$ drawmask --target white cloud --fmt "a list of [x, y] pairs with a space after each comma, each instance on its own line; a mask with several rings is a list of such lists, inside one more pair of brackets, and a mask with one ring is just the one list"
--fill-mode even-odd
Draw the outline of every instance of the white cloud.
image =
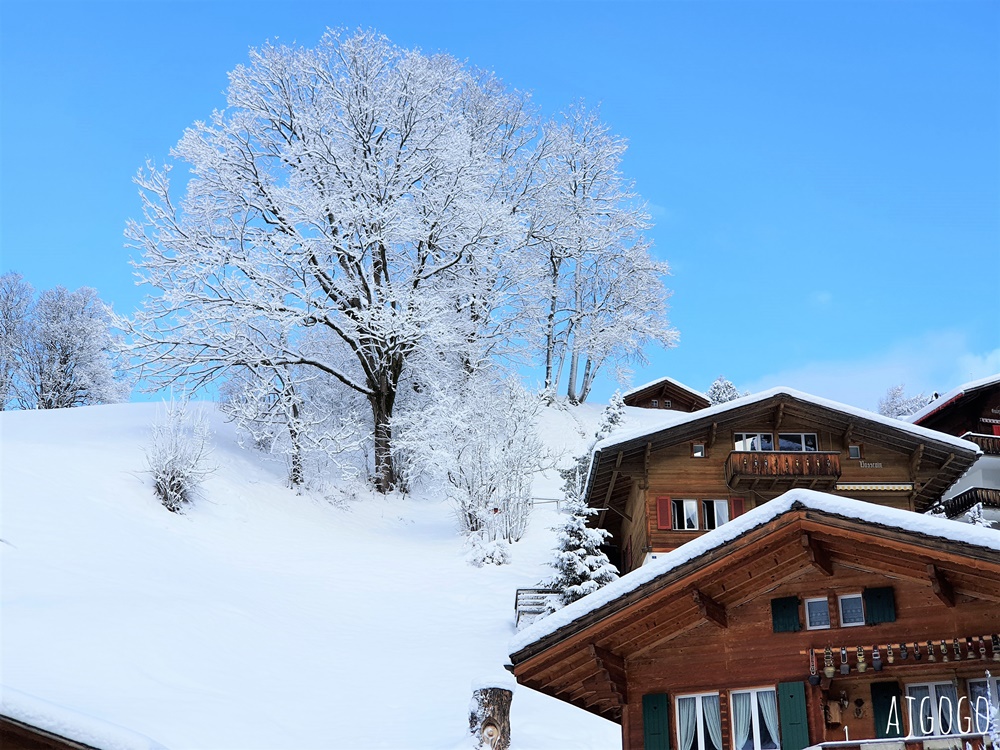
[[835, 360], [811, 363], [769, 374], [740, 386], [755, 391], [782, 385], [863, 408], [875, 410], [879, 400], [890, 386], [904, 384], [907, 394], [945, 392], [966, 382], [1000, 372], [1000, 348], [982, 352], [970, 351], [965, 334], [952, 331], [939, 331], [895, 342], [884, 352], [853, 360]]

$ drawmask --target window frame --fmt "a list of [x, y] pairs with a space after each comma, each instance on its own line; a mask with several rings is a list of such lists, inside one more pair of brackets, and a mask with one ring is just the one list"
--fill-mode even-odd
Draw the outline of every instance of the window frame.
[[[905, 683], [903, 693], [907, 708], [908, 731], [907, 738], [924, 738], [943, 737], [961, 733], [961, 720], [958, 710], [958, 704], [957, 685], [951, 681], [940, 680], [936, 681]], [[923, 733], [922, 717], [919, 711], [919, 703], [916, 712], [911, 711], [911, 707], [916, 703], [906, 699], [910, 697], [910, 689], [916, 687], [927, 687], [932, 711], [931, 720], [932, 724], [931, 733]], [[937, 692], [936, 687], [945, 685], [955, 689], [956, 695], [956, 701], [952, 708], [952, 717], [948, 734], [935, 731], [943, 728], [939, 715], [941, 697]], [[921, 733], [914, 733], [914, 717], [918, 721]]]
[[702, 734], [701, 730], [704, 722], [704, 714], [702, 704], [702, 699], [706, 697], [715, 697], [719, 699], [721, 705], [721, 691], [708, 692], [704, 692], [685, 694], [679, 694], [674, 696], [674, 716], [677, 717], [675, 721], [675, 736], [677, 743], [676, 747], [680, 750], [680, 723], [679, 718], [680, 714], [679, 705], [679, 700], [692, 698], [696, 700], [696, 707], [695, 742], [693, 750], [705, 750], [705, 738]]
[[[832, 619], [830, 616], [829, 601], [827, 597], [811, 597], [803, 599], [803, 603], [805, 615], [806, 630], [823, 630], [832, 628]], [[809, 607], [809, 602], [823, 602], [826, 608], [827, 623], [815, 625], [811, 622]]]
[[[776, 709], [778, 705], [778, 698], [777, 685], [752, 688], [742, 688], [729, 691], [729, 719], [731, 726], [731, 741], [733, 750], [742, 750], [736, 746], [734, 699], [735, 694], [747, 693], [751, 695], [751, 729], [753, 741], [753, 750], [763, 750], [760, 741], [759, 718], [760, 710], [757, 699], [757, 693], [770, 691], [774, 693]], [[773, 738], [776, 748], [770, 748], [766, 750], [781, 750], [780, 725], [780, 708], [778, 720], [779, 737]]]
[[[671, 530], [676, 531], [697, 531], [701, 530], [698, 500], [693, 498], [671, 498], [671, 516], [672, 526]], [[694, 511], [695, 526], [692, 528], [687, 527], [688, 513], [688, 503], [693, 503]], [[681, 514], [677, 514], [677, 508], [676, 503], [680, 503]], [[679, 526], [678, 523], [684, 523], [683, 527]]]
[[[850, 444], [848, 447], [848, 456], [849, 460], [863, 460], [864, 456], [864, 448], [863, 444]], [[856, 450], [857, 455], [853, 455]]]
[[[980, 732], [978, 718], [979, 714], [978, 707], [978, 697], [975, 703], [972, 697], [972, 685], [976, 683], [982, 683], [987, 686], [989, 693], [993, 698], [996, 703], [995, 705], [1000, 707], [1000, 677], [991, 675], [989, 678], [984, 677], [970, 678], [966, 679], [966, 695], [969, 706], [970, 718], [972, 722], [972, 731], [976, 733]], [[992, 706], [987, 708], [986, 722], [988, 729], [991, 708], [996, 706]]]
[[[866, 623], [864, 600], [862, 592], [852, 593], [838, 594], [838, 614], [840, 627], [855, 627], [864, 626]], [[849, 623], [845, 622], [843, 606], [843, 600], [848, 598], [858, 598], [861, 603], [861, 612], [862, 616], [860, 621]]]
[[657, 399], [651, 399], [651, 408], [659, 408], [659, 400]]
[[[739, 452], [774, 452], [774, 434], [770, 432], [763, 432], [751, 431], [749, 432], [733, 432], [733, 439], [734, 451]], [[746, 443], [748, 439], [761, 438], [767, 436], [771, 445], [771, 449], [764, 449], [742, 448], [738, 447], [738, 443]], [[737, 439], [737, 436], [741, 436], [743, 439]]]
[[691, 452], [691, 457], [696, 458], [707, 458], [707, 451], [705, 443], [692, 443]]
[[[703, 529], [707, 531], [716, 529], [732, 520], [730, 503], [729, 499], [708, 498], [700, 499], [701, 520]], [[707, 510], [708, 504], [712, 504], [714, 510], [713, 515], [714, 526], [708, 526], [708, 519]], [[718, 522], [718, 509], [720, 505], [725, 508], [726, 520], [721, 523]]]
[[[794, 432], [787, 432], [783, 433], [778, 433], [778, 438], [776, 452], [808, 453], [820, 452], [818, 434], [819, 433]], [[783, 435], [792, 436], [797, 436], [800, 438], [801, 450], [789, 449], [785, 449], [781, 447], [781, 438]], [[815, 450], [810, 450], [806, 448], [806, 436], [811, 436], [814, 440], [816, 446]]]

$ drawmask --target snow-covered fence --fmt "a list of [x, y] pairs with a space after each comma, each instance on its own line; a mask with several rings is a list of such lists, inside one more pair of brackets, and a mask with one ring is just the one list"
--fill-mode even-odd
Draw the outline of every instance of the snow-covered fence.
[[531, 588], [517, 589], [515, 601], [515, 620], [516, 628], [520, 630], [529, 625], [547, 611], [547, 606], [550, 601], [554, 602], [559, 596], [559, 592], [553, 589]]

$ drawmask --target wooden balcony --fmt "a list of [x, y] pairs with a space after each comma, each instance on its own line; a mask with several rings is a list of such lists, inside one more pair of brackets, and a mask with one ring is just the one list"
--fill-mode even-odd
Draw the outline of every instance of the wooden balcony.
[[969, 489], [950, 499], [944, 501], [940, 504], [940, 508], [950, 519], [967, 511], [979, 502], [985, 507], [994, 508], [1000, 508], [1000, 489], [975, 487]]
[[1000, 436], [968, 432], [961, 436], [961, 438], [977, 444], [986, 455], [1000, 455]]
[[734, 451], [728, 455], [725, 468], [727, 485], [734, 490], [785, 490], [793, 488], [807, 488], [830, 491], [834, 488], [841, 475], [840, 452], [756, 452]]

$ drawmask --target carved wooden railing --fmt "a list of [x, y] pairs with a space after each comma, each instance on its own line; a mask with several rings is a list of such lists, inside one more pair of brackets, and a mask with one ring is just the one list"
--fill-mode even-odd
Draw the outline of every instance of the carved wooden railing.
[[1000, 508], [1000, 489], [975, 487], [968, 489], [956, 496], [940, 503], [939, 508], [949, 517], [953, 517], [965, 512], [978, 503], [982, 503], [984, 507]]
[[1000, 455], [1000, 436], [968, 432], [961, 436], [961, 438], [977, 444], [985, 454], [992, 455]]
[[791, 479], [800, 478], [836, 481], [841, 475], [840, 452], [757, 452], [733, 451], [728, 456], [725, 469], [727, 482], [731, 487], [745, 479], [768, 478], [777, 479], [782, 478]]

